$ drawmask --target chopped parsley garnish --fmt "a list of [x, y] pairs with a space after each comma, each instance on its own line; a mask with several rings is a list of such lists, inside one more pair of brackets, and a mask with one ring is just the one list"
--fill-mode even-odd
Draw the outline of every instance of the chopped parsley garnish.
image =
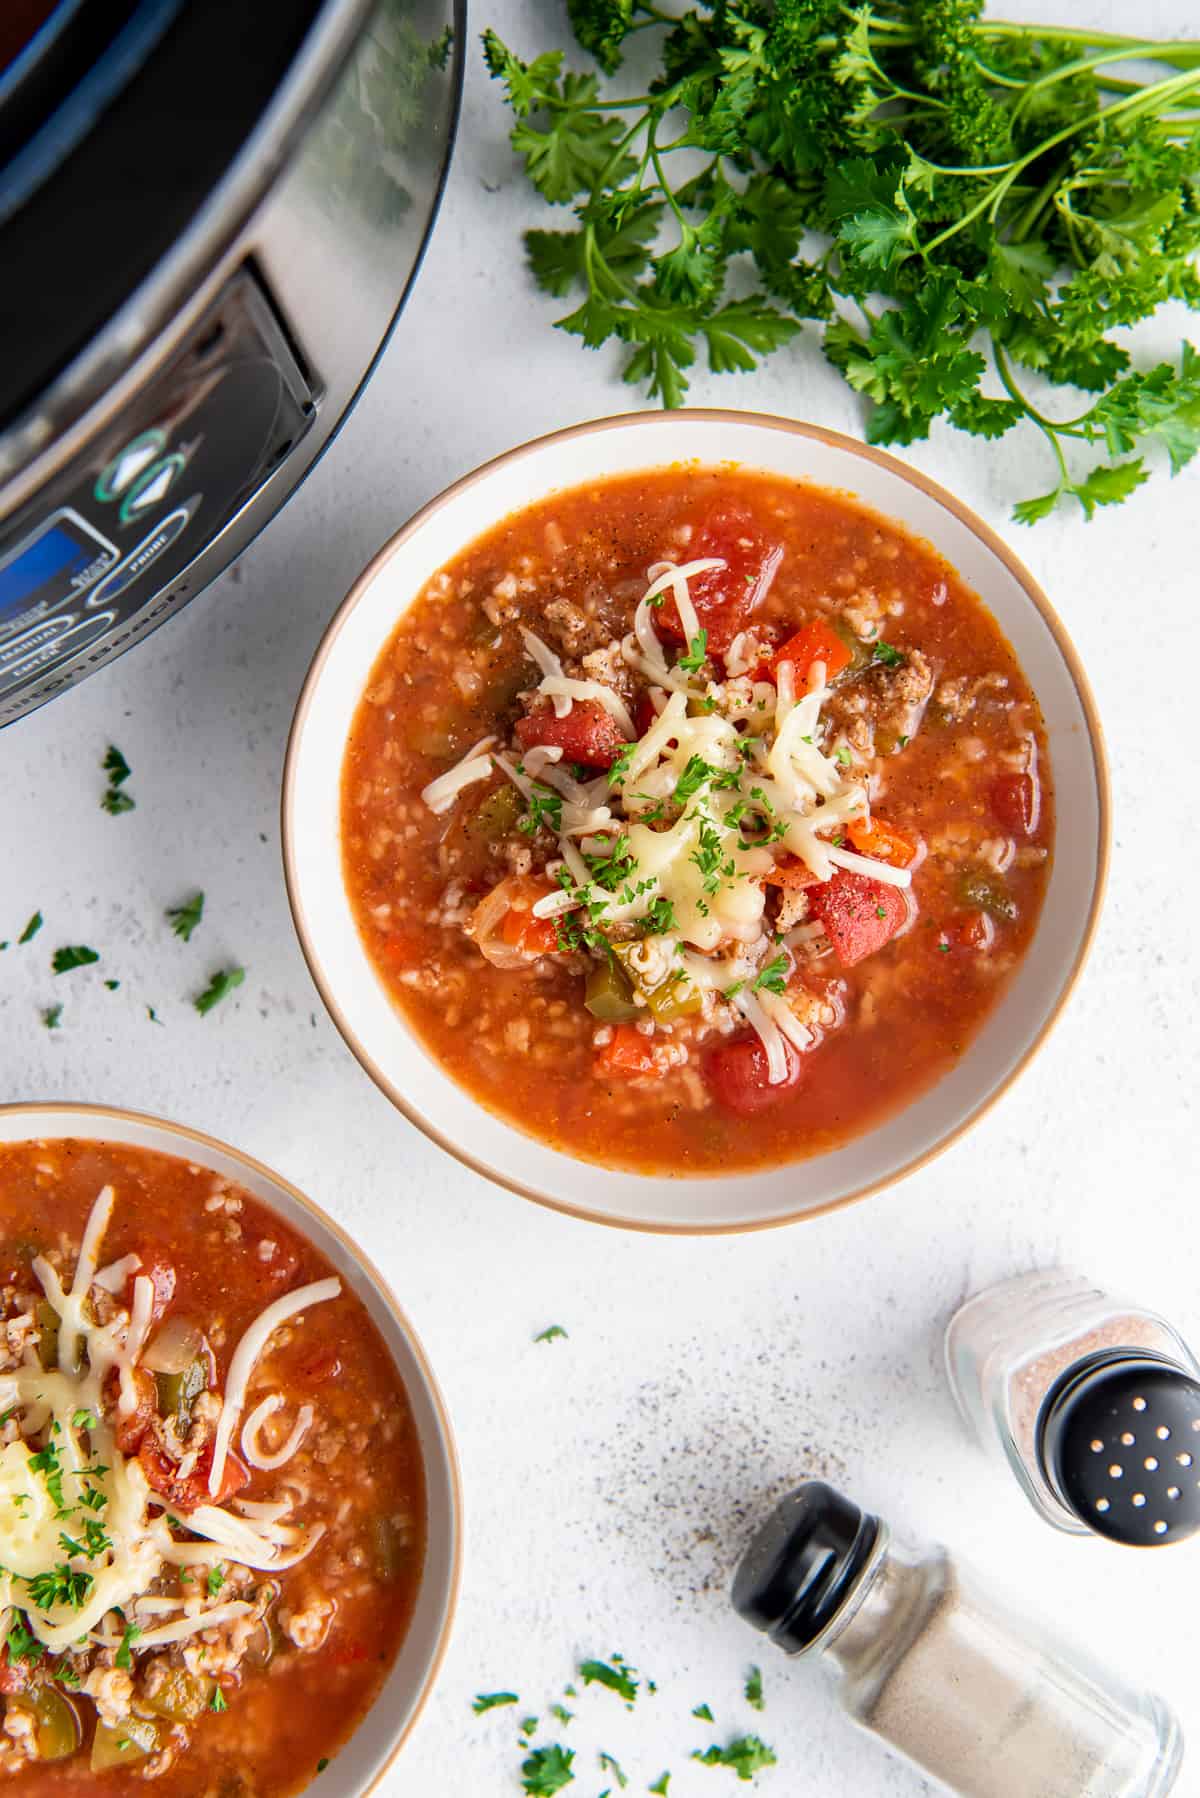
[[712, 1711], [707, 1703], [703, 1703], [694, 1707], [691, 1714], [698, 1719], [710, 1722], [714, 1721]]
[[228, 1707], [222, 1688], [215, 1684], [209, 1702], [209, 1710], [216, 1713], [224, 1713]]
[[134, 1625], [127, 1625], [124, 1631], [121, 1643], [117, 1650], [115, 1657], [116, 1666], [124, 1670], [129, 1670], [132, 1664], [131, 1650], [133, 1643], [138, 1640], [142, 1633], [141, 1629]]
[[611, 839], [606, 853], [585, 854], [584, 859], [593, 881], [605, 891], [610, 893], [614, 892], [634, 874], [637, 866], [636, 859], [630, 848], [628, 837], [622, 833]]
[[47, 1611], [57, 1606], [67, 1606], [78, 1611], [87, 1602], [95, 1583], [92, 1575], [82, 1571], [74, 1570], [65, 1562], [24, 1581], [32, 1601], [39, 1610]]
[[762, 1673], [758, 1665], [752, 1665], [748, 1670], [745, 1685], [745, 1699], [750, 1706], [761, 1713], [765, 1708]]
[[44, 1645], [29, 1630], [24, 1619], [18, 1613], [6, 1637], [10, 1662], [14, 1664], [24, 1662], [33, 1664], [40, 1660], [46, 1651]]
[[98, 952], [86, 945], [61, 946], [52, 956], [52, 968], [55, 975], [60, 975], [69, 971], [98, 962], [100, 957]]
[[96, 1428], [96, 1420], [94, 1414], [88, 1409], [78, 1409], [72, 1416], [72, 1427], [77, 1430], [91, 1431]]
[[147, 1004], [146, 1009], [148, 1020], [161, 1026], [162, 1020], [158, 1018], [155, 1008]]
[[473, 1713], [478, 1716], [494, 1708], [515, 1704], [519, 1701], [519, 1694], [503, 1691], [485, 1694], [478, 1694], [472, 1702]]
[[328, 1757], [323, 1757], [318, 1760], [316, 1769], [318, 1774], [324, 1771], [330, 1764]]
[[621, 1789], [625, 1789], [628, 1785], [628, 1780], [621, 1767], [614, 1757], [601, 1750], [598, 1758], [601, 1769], [612, 1773]]
[[206, 1588], [209, 1598], [215, 1598], [226, 1582], [226, 1576], [223, 1564], [217, 1562], [209, 1569], [206, 1580]]
[[903, 653], [883, 640], [878, 640], [873, 646], [873, 659], [887, 667], [894, 667], [905, 664], [906, 658]]
[[574, 1719], [575, 1714], [559, 1703], [553, 1703], [549, 1708], [551, 1714], [564, 1726]]
[[774, 994], [781, 995], [785, 992], [790, 963], [786, 954], [780, 954], [763, 968], [752, 983], [752, 991], [767, 990]]
[[201, 1016], [206, 1015], [231, 992], [243, 984], [245, 977], [244, 968], [233, 966], [214, 973], [207, 988], [193, 1000], [194, 1007]]
[[112, 991], [119, 990], [120, 985], [120, 981], [116, 979], [106, 979], [103, 984], [107, 990]]
[[63, 1008], [61, 1002], [44, 1009], [41, 1014], [42, 1022], [46, 1029], [55, 1029], [59, 1027]]
[[[538, 1729], [539, 1719], [536, 1715], [529, 1715], [522, 1719], [518, 1726], [519, 1734], [523, 1737], [532, 1737]], [[523, 1747], [527, 1743], [522, 1743]]]
[[615, 1692], [630, 1706], [636, 1701], [639, 1683], [636, 1670], [629, 1665], [620, 1654], [614, 1654], [611, 1664], [596, 1660], [588, 1660], [580, 1663], [579, 1672], [586, 1684], [600, 1684]]
[[848, 749], [843, 746], [838, 746], [834, 752], [834, 758], [838, 765], [844, 768], [851, 766], [852, 757]]
[[668, 1791], [671, 1775], [669, 1771], [663, 1773], [658, 1780], [648, 1786], [647, 1791], [653, 1795], [658, 1795], [658, 1798], [664, 1798]]
[[53, 1678], [68, 1689], [75, 1690], [81, 1686], [81, 1676], [72, 1665], [64, 1660], [59, 1660], [54, 1669]]
[[522, 1787], [529, 1798], [551, 1798], [575, 1780], [572, 1768], [575, 1753], [556, 1744], [534, 1751], [522, 1764]]
[[669, 898], [659, 897], [653, 901], [642, 921], [642, 926], [646, 934], [660, 934], [674, 930], [677, 926], [673, 903]]
[[704, 1765], [729, 1768], [735, 1772], [739, 1780], [748, 1782], [755, 1773], [777, 1764], [776, 1757], [772, 1749], [754, 1734], [736, 1738], [725, 1747], [714, 1745], [705, 1751], [694, 1751], [692, 1758]]
[[563, 797], [553, 789], [537, 782], [530, 793], [528, 811], [518, 822], [517, 828], [524, 834], [532, 836], [541, 828], [546, 828], [556, 834], [561, 830]]
[[114, 745], [110, 745], [101, 765], [104, 772], [108, 775], [110, 784], [117, 787], [121, 786], [131, 776], [131, 769], [121, 751]]
[[533, 1339], [535, 1343], [552, 1341], [558, 1339], [568, 1339], [568, 1333], [561, 1325], [553, 1324], [536, 1335]]
[[63, 1476], [57, 1447], [52, 1442], [29, 1458], [28, 1465], [31, 1471], [40, 1473], [56, 1509], [57, 1519], [61, 1520], [71, 1515], [73, 1507], [65, 1507], [62, 1484]]
[[623, 746], [618, 752], [608, 770], [608, 782], [610, 786], [617, 786], [623, 782], [627, 775], [634, 751], [637, 745], [634, 741]]
[[203, 891], [197, 891], [178, 907], [168, 908], [165, 915], [170, 922], [173, 932], [185, 942], [190, 942], [192, 936], [202, 919], [204, 910], [205, 898]]
[[723, 857], [723, 846], [720, 834], [706, 819], [699, 816], [698, 847], [688, 858], [701, 872], [705, 893], [714, 894], [719, 890], [722, 878], [731, 878], [735, 872], [733, 860]]
[[32, 915], [18, 939], [18, 945], [23, 945], [31, 941], [41, 929], [44, 921], [42, 913], [38, 910]]
[[691, 639], [688, 654], [678, 659], [678, 667], [688, 672], [697, 672], [704, 663], [707, 653], [708, 632], [702, 627], [696, 636]]
[[109, 787], [100, 800], [101, 808], [109, 814], [114, 816], [129, 812], [135, 809], [136, 803], [132, 796], [117, 787]]

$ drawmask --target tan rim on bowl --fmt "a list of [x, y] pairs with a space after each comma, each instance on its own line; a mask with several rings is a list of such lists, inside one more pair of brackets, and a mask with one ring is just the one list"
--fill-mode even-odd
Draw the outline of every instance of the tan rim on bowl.
[[[327, 1777], [319, 1775], [305, 1788], [306, 1793], [337, 1792], [350, 1798], [344, 1781], [353, 1749], [389, 1701], [408, 1712], [399, 1734], [375, 1765], [364, 1770], [365, 1783], [352, 1789], [365, 1798], [389, 1772], [424, 1708], [448, 1650], [461, 1581], [464, 1504], [460, 1465], [445, 1402], [418, 1335], [384, 1277], [342, 1227], [287, 1179], [257, 1160], [217, 1138], [169, 1120], [121, 1108], [63, 1102], [0, 1104], [0, 1146], [44, 1138], [79, 1138], [141, 1146], [225, 1171], [224, 1163], [267, 1209], [283, 1210], [272, 1195], [281, 1195], [295, 1205], [320, 1248], [329, 1237], [348, 1266], [360, 1275], [410, 1353], [421, 1383], [416, 1393], [403, 1381], [419, 1420], [423, 1399], [429, 1415], [430, 1430], [420, 1429], [425, 1474], [430, 1471], [427, 1441], [432, 1437], [443, 1465], [447, 1516], [436, 1520], [430, 1502], [423, 1587], [428, 1574], [429, 1548], [437, 1525], [446, 1542], [445, 1566], [431, 1602], [435, 1623], [421, 1676], [407, 1695], [389, 1692], [389, 1684], [405, 1653], [404, 1642], [373, 1706], [330, 1764]], [[414, 1624], [422, 1601], [419, 1587]], [[363, 1297], [361, 1280], [355, 1290]]]
[[[959, 1140], [1008, 1090], [1044, 1044], [1074, 990], [1094, 938], [1107, 878], [1111, 833], [1109, 776], [1101, 726], [1092, 690], [1071, 639], [1039, 584], [995, 532], [953, 494], [890, 454], [834, 431], [765, 414], [698, 409], [626, 414], [577, 425], [522, 444], [465, 475], [418, 511], [376, 554], [350, 590], [326, 629], [301, 691], [288, 740], [281, 801], [284, 872], [291, 911], [304, 958], [328, 1012], [360, 1065], [409, 1121], [463, 1165], [520, 1196], [579, 1219], [662, 1234], [721, 1234], [774, 1227], [822, 1215], [863, 1199], [915, 1173]], [[766, 1217], [729, 1221], [675, 1221], [616, 1214], [559, 1197], [482, 1160], [449, 1136], [419, 1108], [365, 1047], [339, 999], [320, 956], [302, 896], [297, 861], [295, 813], [300, 746], [322, 676], [341, 635], [381, 571], [422, 530], [481, 483], [551, 449], [608, 432], [644, 430], [648, 446], [641, 467], [674, 464], [680, 457], [655, 455], [654, 431], [694, 425], [742, 431], [755, 430], [807, 439], [886, 471], [949, 513], [1007, 571], [1033, 607], [1063, 662], [1087, 728], [1097, 815], [1094, 865], [1080, 876], [1091, 881], [1090, 900], [1073, 955], [1051, 1010], [1004, 1075], [951, 1126], [920, 1152], [909, 1155], [893, 1169], [832, 1198]], [[555, 486], [540, 483], [528, 493], [528, 505], [543, 499]], [[470, 539], [500, 520], [499, 511], [469, 533]], [[723, 458], [700, 453], [692, 459], [710, 466]], [[733, 457], [738, 466], [753, 466], [752, 457]], [[886, 515], [886, 505], [868, 501], [871, 509]], [[346, 742], [338, 743], [339, 764]], [[612, 472], [627, 472], [624, 462]]]

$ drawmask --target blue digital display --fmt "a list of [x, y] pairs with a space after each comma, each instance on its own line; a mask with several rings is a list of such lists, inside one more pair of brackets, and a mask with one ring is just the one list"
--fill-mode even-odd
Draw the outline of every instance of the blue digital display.
[[83, 541], [60, 525], [55, 525], [29, 545], [10, 562], [0, 569], [0, 618], [7, 617], [40, 594], [40, 590], [51, 584], [65, 595], [71, 591], [71, 578], [88, 566], [97, 556], [97, 544], [93, 541]]

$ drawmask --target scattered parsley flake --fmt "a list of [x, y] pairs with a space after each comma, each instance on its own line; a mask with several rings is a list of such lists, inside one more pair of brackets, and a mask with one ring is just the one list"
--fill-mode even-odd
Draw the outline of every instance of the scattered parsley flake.
[[873, 659], [885, 666], [892, 667], [903, 665], [906, 661], [906, 656], [892, 645], [882, 640], [877, 640], [873, 646]]
[[178, 907], [168, 908], [165, 914], [175, 935], [185, 942], [190, 942], [192, 935], [202, 920], [205, 902], [205, 894], [198, 890]]
[[534, 1751], [521, 1765], [523, 1791], [531, 1798], [551, 1798], [575, 1780], [572, 1768], [575, 1753], [556, 1744]]
[[131, 774], [131, 769], [121, 751], [114, 745], [110, 745], [102, 761], [102, 770], [108, 775], [110, 786], [121, 787]]
[[767, 990], [774, 994], [781, 995], [785, 992], [790, 965], [789, 957], [785, 954], [780, 954], [763, 968], [752, 983], [752, 991]]
[[318, 1760], [316, 1769], [318, 1774], [324, 1771], [330, 1764], [328, 1757], [323, 1757]]
[[57, 949], [52, 958], [52, 967], [54, 975], [60, 975], [77, 968], [93, 964], [101, 960], [98, 952], [86, 945], [68, 945]]
[[671, 1775], [669, 1771], [663, 1773], [658, 1780], [648, 1786], [647, 1791], [651, 1794], [656, 1795], [660, 1798], [664, 1798], [668, 1791]]
[[478, 1716], [494, 1708], [515, 1704], [519, 1701], [519, 1695], [515, 1693], [506, 1691], [478, 1694], [472, 1702], [473, 1713]]
[[19, 946], [30, 942], [42, 928], [44, 921], [42, 913], [38, 909], [30, 918], [17, 940]]
[[229, 1709], [222, 1689], [219, 1685], [214, 1685], [208, 1707], [211, 1712], [222, 1713]]
[[714, 1720], [712, 1711], [707, 1703], [702, 1703], [692, 1710], [692, 1716], [704, 1721], [711, 1722]]
[[637, 746], [636, 742], [630, 742], [622, 747], [618, 752], [608, 770], [608, 782], [610, 786], [618, 786], [623, 782], [627, 774], [634, 751]]
[[527, 813], [518, 820], [517, 829], [530, 837], [543, 827], [553, 834], [560, 833], [562, 824], [562, 796], [544, 783], [535, 783], [530, 793]]
[[586, 1660], [579, 1665], [579, 1672], [586, 1685], [599, 1684], [615, 1692], [631, 1707], [636, 1700], [639, 1682], [636, 1669], [632, 1668], [620, 1654], [614, 1654], [611, 1664], [597, 1660]]
[[598, 1758], [601, 1769], [612, 1773], [621, 1789], [625, 1789], [628, 1785], [628, 1780], [617, 1760], [607, 1752], [601, 1751]]
[[744, 1693], [746, 1701], [751, 1707], [760, 1712], [765, 1709], [765, 1702], [763, 1688], [763, 1680], [761, 1670], [757, 1665], [751, 1665], [747, 1674]]
[[207, 1593], [210, 1598], [216, 1597], [223, 1587], [227, 1579], [223, 1563], [215, 1563], [209, 1570], [206, 1577], [206, 1587]]
[[44, 1027], [51, 1030], [59, 1027], [63, 1009], [61, 1002], [44, 1009], [41, 1013], [41, 1017]]
[[698, 672], [707, 657], [708, 631], [702, 627], [695, 637], [691, 638], [688, 655], [678, 658], [677, 666], [687, 672]]
[[201, 1016], [205, 1016], [232, 991], [243, 984], [245, 977], [245, 970], [240, 967], [234, 966], [214, 973], [207, 988], [193, 1000], [194, 1007]]
[[45, 1655], [45, 1647], [35, 1635], [28, 1629], [22, 1615], [18, 1613], [6, 1637], [10, 1662], [14, 1664], [25, 1662], [35, 1664]]
[[553, 1703], [549, 1708], [551, 1714], [564, 1726], [574, 1719], [575, 1714], [560, 1703]]
[[543, 1342], [548, 1342], [558, 1339], [568, 1339], [568, 1333], [561, 1325], [553, 1324], [536, 1335], [533, 1339], [534, 1343]]
[[131, 1652], [132, 1646], [140, 1637], [142, 1633], [141, 1629], [134, 1625], [127, 1625], [124, 1631], [121, 1643], [117, 1650], [115, 1657], [115, 1665], [124, 1670], [130, 1670], [132, 1663], [132, 1657]]
[[755, 1773], [777, 1764], [776, 1756], [771, 1748], [755, 1735], [747, 1735], [735, 1739], [724, 1747], [715, 1744], [705, 1751], [694, 1751], [692, 1758], [705, 1766], [730, 1768], [740, 1781], [749, 1782]]
[[122, 790], [111, 786], [103, 795], [100, 802], [101, 808], [110, 815], [117, 816], [131, 811], [136, 808], [136, 803], [132, 797]]

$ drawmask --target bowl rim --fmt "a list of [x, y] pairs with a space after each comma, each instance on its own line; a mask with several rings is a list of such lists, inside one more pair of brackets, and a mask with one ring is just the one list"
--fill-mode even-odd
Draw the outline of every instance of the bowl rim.
[[[301, 952], [325, 1008], [357, 1063], [403, 1116], [441, 1149], [493, 1184], [567, 1217], [623, 1230], [666, 1236], [714, 1236], [746, 1234], [816, 1219], [871, 1197], [921, 1171], [980, 1123], [1024, 1073], [1045, 1044], [1074, 993], [1095, 938], [1107, 884], [1111, 854], [1111, 781], [1104, 733], [1092, 687], [1070, 634], [1038, 581], [994, 529], [949, 490], [895, 455], [841, 432], [768, 413], [727, 408], [677, 408], [610, 415], [564, 427], [520, 443], [470, 470], [429, 500], [380, 546], [357, 577], [325, 628], [300, 691], [287, 740], [281, 794], [281, 843], [286, 894]], [[1006, 1074], [957, 1125], [905, 1164], [840, 1196], [809, 1208], [745, 1222], [691, 1223], [651, 1221], [597, 1211], [533, 1187], [482, 1160], [443, 1133], [368, 1054], [325, 975], [304, 908], [297, 871], [293, 827], [299, 747], [325, 666], [345, 625], [383, 568], [432, 518], [508, 464], [579, 437], [633, 427], [695, 423], [735, 425], [805, 437], [880, 466], [946, 508], [1005, 566], [1040, 616], [1066, 666], [1087, 726], [1098, 809], [1097, 851], [1087, 921], [1053, 1007], [1034, 1038]]]
[[416, 1726], [428, 1702], [448, 1652], [459, 1601], [463, 1574], [465, 1505], [461, 1465], [445, 1399], [420, 1338], [398, 1298], [371, 1258], [334, 1218], [273, 1167], [209, 1132], [151, 1113], [97, 1103], [49, 1100], [0, 1103], [0, 1121], [29, 1116], [81, 1117], [111, 1122], [116, 1126], [132, 1124], [150, 1126], [185, 1144], [219, 1152], [286, 1192], [306, 1216], [315, 1219], [366, 1272], [387, 1305], [406, 1340], [425, 1383], [446, 1458], [451, 1494], [451, 1556], [445, 1608], [432, 1654], [417, 1691], [407, 1723], [359, 1798], [368, 1798], [386, 1777]]

